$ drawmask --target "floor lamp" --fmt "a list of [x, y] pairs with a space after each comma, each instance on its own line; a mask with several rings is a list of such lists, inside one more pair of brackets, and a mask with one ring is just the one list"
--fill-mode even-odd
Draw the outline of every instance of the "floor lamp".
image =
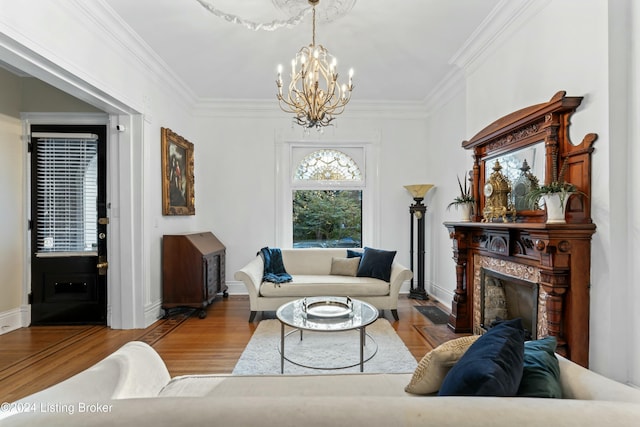
[[[427, 207], [422, 203], [426, 194], [434, 186], [430, 184], [419, 184], [417, 185], [410, 185], [404, 186], [412, 195], [414, 202], [410, 207], [410, 216], [411, 220], [410, 227], [410, 259], [410, 269], [414, 274], [411, 280], [411, 285], [409, 297], [414, 299], [427, 300], [428, 296], [425, 289], [425, 276], [424, 272], [425, 264], [425, 239], [424, 218]], [[417, 276], [414, 268], [414, 234], [417, 239]], [[417, 232], [414, 233], [414, 217], [417, 223]], [[414, 278], [416, 278], [416, 284], [414, 287]]]

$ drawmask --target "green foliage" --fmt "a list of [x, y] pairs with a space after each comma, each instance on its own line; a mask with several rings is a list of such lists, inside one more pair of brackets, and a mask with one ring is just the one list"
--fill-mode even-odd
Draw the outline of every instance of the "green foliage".
[[353, 190], [296, 190], [293, 194], [293, 242], [300, 242], [314, 240], [332, 241], [350, 237], [359, 242], [361, 241], [361, 228], [362, 214], [361, 191]]
[[526, 194], [525, 199], [531, 208], [534, 208], [538, 203], [541, 197], [550, 194], [558, 194], [562, 203], [564, 202], [564, 199], [572, 194], [584, 195], [584, 193], [578, 190], [574, 184], [569, 183], [564, 180], [564, 176], [568, 167], [567, 159], [565, 159], [558, 174], [556, 168], [552, 168], [552, 181], [548, 184], [543, 185], [537, 188], [532, 189], [529, 193]]
[[461, 181], [457, 175], [457, 178], [459, 186], [460, 194], [454, 198], [453, 202], [452, 202], [446, 207], [449, 211], [450, 207], [468, 203], [474, 203], [475, 201], [474, 197], [471, 194], [471, 187], [467, 185], [467, 181], [465, 180], [463, 185]]

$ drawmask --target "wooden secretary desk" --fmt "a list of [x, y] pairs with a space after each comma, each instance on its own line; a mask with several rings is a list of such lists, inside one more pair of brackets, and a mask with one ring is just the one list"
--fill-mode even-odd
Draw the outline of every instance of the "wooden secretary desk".
[[210, 232], [164, 235], [162, 245], [163, 310], [166, 318], [174, 309], [191, 307], [200, 309], [199, 314], [200, 319], [206, 317], [206, 307], [212, 303], [218, 293], [222, 293], [224, 297], [228, 296], [225, 281], [225, 246]]

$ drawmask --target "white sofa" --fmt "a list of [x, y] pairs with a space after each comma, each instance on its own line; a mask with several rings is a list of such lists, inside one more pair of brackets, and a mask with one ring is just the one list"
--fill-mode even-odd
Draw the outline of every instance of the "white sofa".
[[0, 413], [0, 423], [3, 427], [24, 426], [101, 426], [124, 425], [183, 426], [217, 425], [222, 426], [303, 426], [310, 427], [343, 426], [415, 426], [419, 425], [492, 427], [563, 426], [640, 426], [640, 391], [608, 379], [560, 357], [563, 399], [484, 397], [453, 397], [417, 396], [404, 392], [412, 374], [334, 374], [299, 376], [258, 376], [194, 375], [171, 378], [160, 356], [149, 345], [139, 342], [131, 342], [87, 370], [61, 383], [4, 407]]
[[332, 259], [347, 257], [347, 249], [331, 248], [295, 248], [293, 249], [281, 249], [282, 257], [285, 269], [292, 277], [292, 282], [277, 284], [263, 281], [264, 265], [263, 258], [259, 254], [245, 266], [234, 274], [234, 279], [244, 282], [249, 295], [251, 311], [249, 321], [253, 321], [257, 312], [277, 310], [282, 304], [299, 298], [311, 296], [348, 296], [368, 302], [380, 310], [390, 310], [397, 321], [397, 304], [400, 288], [404, 281], [411, 279], [413, 272], [394, 260], [391, 267], [391, 273], [389, 282], [370, 277], [357, 277], [331, 274]]

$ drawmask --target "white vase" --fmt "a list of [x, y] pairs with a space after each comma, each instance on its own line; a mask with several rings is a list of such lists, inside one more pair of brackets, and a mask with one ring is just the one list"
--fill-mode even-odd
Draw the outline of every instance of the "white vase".
[[471, 220], [471, 216], [473, 205], [472, 203], [463, 203], [456, 206], [459, 208], [461, 216], [460, 222], [470, 222]]
[[565, 216], [565, 211], [568, 200], [572, 193], [568, 192], [560, 192], [558, 193], [552, 193], [541, 196], [543, 202], [547, 213], [547, 218], [546, 223], [553, 223], [557, 224], [566, 223]]

